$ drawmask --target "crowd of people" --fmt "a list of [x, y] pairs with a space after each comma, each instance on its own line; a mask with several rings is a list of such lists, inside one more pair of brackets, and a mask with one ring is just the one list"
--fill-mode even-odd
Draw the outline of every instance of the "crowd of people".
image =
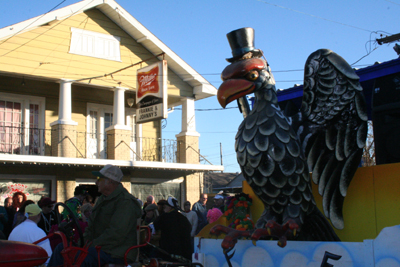
[[[99, 171], [92, 172], [97, 179], [96, 184], [101, 195], [94, 203], [83, 187], [77, 186], [74, 192], [74, 197], [64, 203], [75, 216], [71, 216], [65, 208], [59, 220], [54, 210], [55, 201], [48, 197], [43, 197], [36, 203], [27, 199], [25, 194], [17, 192], [10, 198], [5, 199], [4, 207], [0, 206], [0, 239], [32, 243], [59, 229], [63, 222], [68, 222], [73, 217], [77, 218], [78, 224], [75, 228], [79, 227], [82, 231], [85, 242], [91, 242], [88, 253], [81, 266], [98, 266], [98, 259], [102, 265], [109, 263], [114, 264], [123, 264], [124, 254], [129, 247], [137, 245], [138, 235], [137, 227], [141, 225], [148, 226], [151, 230], [151, 246], [146, 246], [140, 250], [149, 257], [155, 257], [170, 261], [183, 260], [191, 260], [191, 256], [194, 250], [194, 237], [208, 224], [217, 220], [224, 213], [224, 196], [218, 193], [214, 198], [214, 206], [208, 210], [207, 206], [208, 194], [201, 194], [199, 200], [192, 207], [190, 201], [185, 201], [182, 209], [176, 198], [172, 196], [156, 201], [155, 197], [151, 195], [147, 197], [145, 203], [131, 195], [122, 185], [123, 172], [117, 166], [107, 165]], [[64, 260], [61, 253], [64, 245], [56, 238], [49, 241], [48, 239], [38, 244], [44, 248], [48, 254], [49, 258], [46, 266], [62, 266]], [[133, 262], [138, 260], [138, 250], [131, 250], [127, 258]], [[80, 238], [78, 231], [74, 231], [75, 235], [72, 239], [77, 245]]]
[[[4, 203], [4, 207], [0, 206], [0, 239], [7, 239], [11, 241], [18, 241], [32, 243], [47, 236], [50, 230], [52, 225], [56, 225], [58, 221], [53, 210], [54, 201], [47, 197], [42, 197], [37, 204], [33, 200], [28, 200], [25, 194], [21, 192], [15, 192], [13, 196], [5, 199]], [[52, 252], [49, 239], [37, 244], [45, 249], [49, 257], [51, 256]]]

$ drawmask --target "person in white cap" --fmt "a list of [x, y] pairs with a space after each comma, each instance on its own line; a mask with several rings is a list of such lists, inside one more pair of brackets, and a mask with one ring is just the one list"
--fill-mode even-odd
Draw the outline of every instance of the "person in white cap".
[[[46, 233], [40, 228], [37, 225], [41, 218], [41, 210], [38, 205], [34, 204], [30, 204], [26, 206], [25, 211], [28, 215], [27, 219], [13, 229], [10, 235], [8, 240], [13, 241], [17, 241], [29, 243], [32, 243], [46, 237]], [[38, 245], [45, 249], [50, 258], [52, 254], [52, 250], [50, 245], [49, 238], [36, 245]], [[47, 263], [50, 261], [48, 260], [45, 262]]]
[[223, 214], [225, 212], [224, 199], [225, 199], [223, 195], [222, 194], [218, 194], [214, 196], [214, 208], [219, 208]]
[[[90, 216], [88, 226], [85, 231], [84, 236], [85, 242], [92, 242], [87, 255], [80, 267], [98, 266], [102, 266], [106, 264], [124, 264], [124, 255], [127, 249], [137, 244], [137, 223], [141, 216], [141, 207], [137, 200], [121, 185], [123, 174], [119, 167], [111, 165], [107, 165], [99, 171], [92, 172], [97, 178], [98, 191], [102, 194], [97, 201]], [[55, 250], [48, 266], [58, 266], [63, 265], [63, 259], [61, 255], [62, 248], [61, 243]], [[128, 260], [132, 262], [135, 261], [138, 252], [136, 248], [128, 253]], [[101, 246], [100, 253], [100, 265], [98, 261], [98, 253], [95, 246]]]

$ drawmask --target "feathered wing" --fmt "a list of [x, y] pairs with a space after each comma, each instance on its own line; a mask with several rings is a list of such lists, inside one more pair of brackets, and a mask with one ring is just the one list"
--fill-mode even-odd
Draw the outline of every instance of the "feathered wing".
[[337, 54], [327, 49], [320, 49], [310, 55], [305, 64], [304, 85], [304, 92], [301, 110], [301, 115], [303, 123], [298, 129], [309, 168], [312, 173], [312, 179], [318, 186], [319, 193], [323, 198], [323, 207], [324, 213], [331, 221], [334, 227], [338, 229], [343, 229], [344, 225], [342, 212], [343, 202], [349, 185], [360, 163], [367, 134], [367, 116], [365, 100], [362, 92], [362, 88], [359, 82], [359, 78], [347, 62]]

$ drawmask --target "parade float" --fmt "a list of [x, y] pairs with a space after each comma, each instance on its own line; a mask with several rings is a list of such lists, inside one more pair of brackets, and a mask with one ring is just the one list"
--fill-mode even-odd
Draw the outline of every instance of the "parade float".
[[[321, 49], [311, 54], [305, 63], [303, 94], [301, 108], [281, 109], [279, 104], [271, 69], [261, 50], [254, 47], [254, 29], [243, 28], [227, 34], [233, 57], [226, 60], [230, 63], [221, 74], [223, 82], [218, 91], [218, 100], [222, 107], [236, 99], [244, 118], [237, 133], [235, 147], [238, 161], [244, 177], [243, 192], [248, 194], [248, 199], [238, 196], [235, 203], [242, 207], [247, 203], [248, 211], [245, 216], [233, 217], [237, 212], [228, 210], [218, 221], [204, 228], [195, 239], [195, 250], [193, 261], [209, 266], [400, 266], [399, 215], [400, 200], [398, 192], [400, 164], [390, 164], [359, 168], [367, 134], [368, 111], [359, 77], [345, 60], [331, 50]], [[251, 109], [245, 96], [252, 93], [255, 100]], [[244, 218], [255, 223], [244, 228]]]

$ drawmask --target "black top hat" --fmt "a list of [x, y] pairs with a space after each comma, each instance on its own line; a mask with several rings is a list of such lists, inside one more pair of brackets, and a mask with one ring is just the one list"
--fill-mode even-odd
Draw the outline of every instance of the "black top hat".
[[253, 57], [262, 57], [262, 51], [254, 48], [254, 29], [247, 27], [232, 31], [227, 34], [228, 41], [231, 47], [233, 57], [226, 59], [229, 62], [233, 62], [238, 59], [240, 59], [244, 55], [249, 52], [253, 52]]

